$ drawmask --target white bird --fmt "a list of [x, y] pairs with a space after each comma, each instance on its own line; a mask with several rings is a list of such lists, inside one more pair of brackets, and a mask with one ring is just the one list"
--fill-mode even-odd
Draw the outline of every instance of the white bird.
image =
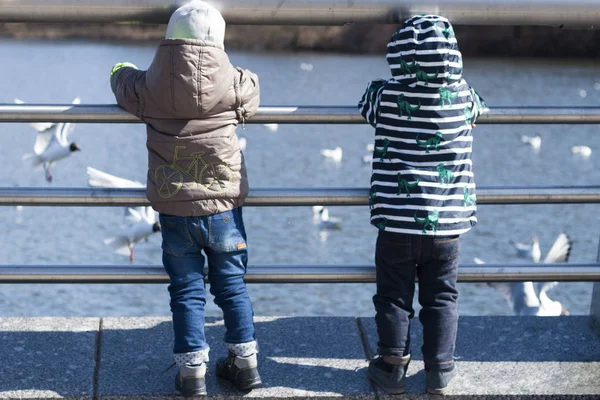
[[320, 205], [314, 205], [316, 206], [312, 206], [313, 215], [313, 219], [316, 223], [317, 222], [320, 220], [321, 216], [321, 212], [324, 208], [324, 206]]
[[123, 229], [121, 233], [113, 237], [106, 238], [103, 243], [114, 247], [116, 253], [122, 255], [128, 255], [132, 263], [134, 259], [134, 247], [139, 241], [143, 240], [147, 241], [149, 236], [156, 232], [161, 232], [161, 227], [160, 223], [157, 219], [157, 213], [149, 206], [147, 207], [128, 208], [129, 215], [127, 218], [132, 224], [128, 227]]
[[587, 157], [591, 156], [592, 152], [592, 149], [588, 146], [572, 146], [571, 149], [572, 153], [576, 155], [579, 155], [583, 157]]
[[245, 150], [247, 145], [247, 141], [246, 137], [242, 137], [244, 136], [238, 138], [238, 141], [240, 149], [243, 151]]
[[[92, 187], [115, 188], [144, 188], [147, 186], [145, 184], [140, 182], [118, 177], [96, 169], [88, 166], [86, 169], [86, 172], [88, 176], [88, 185]], [[129, 207], [125, 207], [125, 215], [129, 215]]]
[[309, 72], [313, 70], [313, 65], [309, 63], [304, 63], [304, 62], [300, 64], [300, 67], [302, 70], [309, 71]]
[[86, 169], [86, 172], [88, 176], [88, 185], [93, 187], [116, 188], [144, 188], [147, 186], [145, 184], [138, 181], [134, 181], [118, 177], [104, 172], [88, 166]]
[[343, 152], [342, 148], [338, 146], [334, 149], [321, 149], [320, 152], [324, 157], [331, 159], [334, 161], [339, 162], [342, 160]]
[[536, 135], [535, 137], [531, 137], [523, 135], [522, 134], [521, 139], [522, 143], [527, 143], [531, 145], [536, 150], [541, 148], [541, 145], [542, 139], [540, 135]]
[[[509, 304], [513, 309], [516, 315], [554, 316], [563, 315], [568, 315], [568, 311], [564, 308], [560, 302], [551, 300], [546, 293], [558, 284], [558, 282], [528, 282], [497, 282], [488, 284], [503, 294]], [[544, 263], [556, 263], [567, 262], [570, 254], [572, 243], [565, 233], [561, 233], [557, 238], [550, 250], [544, 259]], [[484, 262], [476, 258], [474, 261], [479, 264]]]
[[371, 152], [374, 151], [374, 143], [370, 143], [366, 145], [366, 150], [371, 151]]
[[373, 157], [370, 153], [369, 155], [364, 155], [362, 158], [363, 163], [367, 164], [372, 163], [373, 159]]
[[538, 263], [541, 258], [541, 250], [539, 246], [539, 240], [537, 236], [532, 236], [532, 244], [530, 245], [513, 241], [512, 239], [508, 241], [514, 247], [517, 252], [517, 256], [524, 258], [531, 258], [533, 262]]
[[338, 218], [329, 217], [329, 210], [324, 206], [320, 211], [319, 230], [337, 230], [341, 229], [341, 220]]
[[[29, 124], [39, 132], [42, 132], [46, 130], [55, 125], [55, 123], [47, 122], [34, 122]], [[26, 104], [25, 102], [15, 97], [14, 102], [17, 104]]]
[[279, 124], [277, 123], [272, 123], [268, 124], [263, 124], [269, 131], [274, 132], [278, 130], [279, 126]]
[[[51, 170], [52, 165], [57, 161], [67, 157], [73, 152], [81, 150], [76, 143], [68, 141], [68, 136], [75, 126], [71, 123], [57, 123], [42, 131], [38, 132], [34, 146], [34, 154], [25, 154], [22, 158], [27, 159], [32, 158], [34, 167], [43, 166], [46, 174], [46, 181], [51, 182], [53, 178]], [[79, 104], [81, 99], [77, 98], [73, 101], [73, 104]]]

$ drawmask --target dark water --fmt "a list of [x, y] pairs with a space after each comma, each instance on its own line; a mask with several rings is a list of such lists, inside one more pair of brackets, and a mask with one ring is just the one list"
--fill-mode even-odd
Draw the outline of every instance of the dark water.
[[[150, 64], [155, 46], [102, 44], [80, 41], [55, 42], [0, 40], [0, 103], [12, 103], [14, 96], [34, 103], [69, 103], [77, 95], [86, 103], [115, 103], [108, 83], [110, 69], [115, 62], [130, 61], [145, 69]], [[367, 187], [371, 168], [361, 161], [374, 132], [369, 126], [319, 125], [281, 125], [275, 133], [260, 125], [248, 125], [240, 134], [248, 138], [246, 153], [251, 187]], [[473, 161], [478, 186], [599, 184], [600, 131], [598, 126], [500, 126], [480, 125], [476, 128]], [[127, 258], [114, 254], [102, 242], [124, 223], [121, 208], [66, 208], [30, 207], [18, 212], [13, 206], [0, 209], [0, 253], [4, 264], [70, 264], [127, 263]], [[330, 214], [343, 220], [341, 231], [321, 232], [313, 222], [311, 207], [245, 208], [251, 264], [288, 263], [340, 264], [372, 263], [376, 230], [368, 224], [368, 207], [330, 207]], [[250, 69], [260, 75], [262, 105], [356, 105], [369, 79], [390, 76], [384, 57], [311, 54], [279, 54], [231, 52], [232, 63]], [[533, 206], [480, 206], [478, 226], [463, 237], [462, 262], [471, 262], [475, 255], [489, 262], [510, 262], [516, 260], [507, 240], [527, 241], [533, 234], [539, 236], [543, 254], [548, 251], [556, 236], [564, 230], [575, 240], [570, 262], [595, 261], [600, 233], [598, 205], [537, 205]], [[530, 61], [465, 59], [465, 77], [491, 105], [597, 105], [600, 99], [600, 62]], [[63, 285], [0, 285], [0, 316], [128, 316], [169, 314], [167, 285]], [[144, 181], [146, 172], [145, 135], [143, 125], [78, 124], [71, 136], [83, 150], [55, 165], [53, 186], [86, 186], [86, 165], [126, 178]], [[295, 284], [279, 285], [256, 284], [249, 287], [257, 315], [372, 315], [373, 284]], [[42, 171], [33, 171], [20, 157], [32, 151], [36, 132], [27, 124], [0, 124], [0, 186], [47, 186]], [[460, 313], [502, 315], [512, 313], [502, 297], [485, 284], [461, 284]], [[572, 314], [586, 314], [590, 311], [591, 283], [560, 283], [549, 296], [562, 302]], [[136, 264], [160, 264], [161, 258], [159, 235], [136, 247]], [[345, 156], [340, 164], [323, 159], [318, 150], [342, 146]], [[542, 135], [542, 148], [537, 152], [520, 142], [520, 135]], [[588, 160], [571, 154], [570, 147], [576, 145], [588, 145], [595, 151]], [[218, 311], [211, 303], [208, 313], [218, 316]]]

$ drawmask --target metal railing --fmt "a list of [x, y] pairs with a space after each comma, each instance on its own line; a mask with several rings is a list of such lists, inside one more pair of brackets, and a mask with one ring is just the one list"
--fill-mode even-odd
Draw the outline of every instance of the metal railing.
[[[351, 23], [398, 23], [413, 15], [431, 13], [444, 15], [458, 25], [545, 25], [592, 28], [600, 24], [600, 12], [595, 1], [585, 0], [506, 0], [502, 1], [484, 0], [371, 0], [355, 1], [339, 0], [335, 1], [319, 0], [286, 1], [274, 0], [218, 0], [213, 2], [221, 11], [228, 24], [319, 25], [339, 25]], [[68, 23], [129, 22], [166, 23], [172, 13], [183, 1], [147, 0], [30, 0], [26, 1], [0, 0], [0, 22], [51, 22]]]
[[[94, 123], [141, 123], [140, 118], [128, 113], [116, 105], [83, 105], [61, 104], [46, 105], [24, 104], [0, 104], [0, 122], [61, 122]], [[523, 106], [521, 107], [493, 107], [478, 118], [477, 124], [600, 124], [600, 107], [587, 107]], [[248, 120], [247, 124], [263, 124], [270, 123], [293, 124], [366, 124], [365, 120], [357, 111], [357, 106], [310, 106], [261, 106], [254, 117]]]
[[[168, 283], [169, 279], [162, 265], [144, 265], [140, 266], [124, 265], [1, 265], [0, 270], [0, 283]], [[464, 264], [459, 266], [459, 282], [488, 282], [501, 281], [506, 282], [529, 281], [600, 281], [600, 264], [576, 263], [568, 264], [553, 264], [535, 265], [522, 263], [509, 265], [497, 264]], [[251, 283], [364, 283], [375, 282], [375, 266], [369, 265], [270, 265], [250, 265], [244, 281]]]
[[[444, 15], [457, 25], [547, 25], [577, 27], [593, 27], [600, 24], [600, 8], [591, 0], [510, 0], [501, 2], [488, 0], [375, 0], [358, 2], [315, 0], [292, 1], [266, 0], [219, 0], [218, 4], [228, 24], [331, 25], [359, 22], [397, 24], [406, 18], [416, 14], [432, 13]], [[0, 0], [0, 22], [140, 22], [165, 23], [181, 1], [137, 0], [84, 0], [26, 1]], [[168, 282], [161, 266], [103, 265], [0, 265], [0, 282], [26, 282], [47, 283], [70, 282], [85, 283], [118, 282]], [[0, 205], [55, 206], [130, 206], [147, 204], [143, 189], [51, 188], [0, 188]], [[512, 264], [460, 265], [459, 280], [464, 282], [544, 280], [557, 281], [600, 281], [600, 261], [586, 264]], [[140, 123], [139, 119], [114, 105], [27, 105], [0, 104], [0, 122]], [[247, 282], [373, 282], [374, 266], [298, 265], [255, 265], [249, 267]], [[507, 187], [478, 188], [478, 204], [600, 203], [600, 186]], [[252, 189], [246, 204], [250, 206], [367, 205], [367, 189], [341, 188], [328, 189], [308, 188]], [[478, 124], [600, 124], [600, 107], [495, 107], [478, 119]], [[260, 108], [250, 123], [319, 124], [365, 124], [355, 106], [268, 106]]]

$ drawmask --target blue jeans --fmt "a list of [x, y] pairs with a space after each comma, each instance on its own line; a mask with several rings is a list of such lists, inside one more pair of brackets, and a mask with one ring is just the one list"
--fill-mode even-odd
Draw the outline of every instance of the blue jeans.
[[240, 208], [213, 215], [192, 217], [182, 217], [159, 214], [162, 230], [163, 265], [170, 278], [169, 290], [171, 299], [170, 305], [173, 319], [174, 339], [174, 353], [187, 353], [199, 351], [209, 347], [205, 340], [204, 325], [204, 315], [206, 300], [205, 278], [204, 265], [207, 258], [210, 290], [216, 304], [222, 309], [226, 328], [225, 343], [246, 343], [255, 340], [252, 307], [244, 280], [247, 264], [247, 252], [246, 235]]
[[439, 236], [411, 235], [379, 231], [376, 246], [376, 273], [377, 293], [373, 298], [376, 314], [376, 323], [379, 337], [378, 348], [379, 355], [396, 356], [404, 356], [410, 352], [410, 323], [414, 315], [413, 302], [415, 287], [415, 277], [419, 282], [419, 302], [422, 307], [419, 317], [423, 327], [423, 344], [422, 351], [425, 368], [429, 370], [446, 368], [452, 366], [458, 323], [458, 312], [457, 308], [458, 292], [456, 286], [460, 245], [458, 236]]

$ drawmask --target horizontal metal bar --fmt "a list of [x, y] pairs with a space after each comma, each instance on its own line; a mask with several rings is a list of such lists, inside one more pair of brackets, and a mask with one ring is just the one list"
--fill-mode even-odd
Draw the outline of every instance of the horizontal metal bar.
[[[161, 265], [143, 265], [139, 266], [123, 265], [0, 265], [0, 283], [168, 283], [169, 279]], [[507, 282], [530, 281], [600, 281], [600, 263], [556, 264], [523, 264], [466, 264], [459, 266], [459, 282]], [[375, 267], [371, 265], [254, 265], [249, 267], [245, 279], [249, 283], [368, 283], [375, 282]]]
[[[136, 206], [149, 205], [144, 189], [86, 188], [0, 187], [0, 206]], [[600, 203], [600, 186], [579, 186], [565, 187], [561, 186], [541, 187], [516, 186], [506, 187], [488, 187], [482, 186], [477, 189], [477, 204], [563, 204]], [[251, 189], [245, 205], [250, 206], [305, 206], [318, 205], [341, 206], [359, 206], [368, 205], [368, 188], [282, 188], [262, 189]]]
[[[68, 122], [91, 123], [142, 123], [138, 117], [128, 113], [116, 105], [28, 104], [23, 105], [15, 104], [0, 104], [0, 122]], [[600, 124], [600, 107], [550, 106], [545, 107], [535, 106], [521, 106], [517, 107], [492, 107], [477, 120], [477, 124]], [[364, 118], [360, 115], [356, 106], [323, 106], [308, 105], [304, 106], [263, 106], [259, 108], [255, 116], [246, 122], [253, 124], [279, 123], [284, 124], [366, 124]]]
[[[228, 24], [327, 25], [338, 25], [355, 22], [384, 23], [397, 23], [412, 15], [428, 13], [434, 13], [446, 16], [455, 24], [540, 25], [593, 27], [600, 24], [600, 12], [594, 0], [508, 0], [501, 1], [485, 0], [373, 0], [353, 1], [297, 0], [291, 1], [269, 0], [218, 0], [211, 2], [219, 8]], [[166, 23], [180, 1], [152, 0], [30, 0], [26, 1], [0, 0], [0, 22], [116, 22], [131, 21], [151, 23]]]

